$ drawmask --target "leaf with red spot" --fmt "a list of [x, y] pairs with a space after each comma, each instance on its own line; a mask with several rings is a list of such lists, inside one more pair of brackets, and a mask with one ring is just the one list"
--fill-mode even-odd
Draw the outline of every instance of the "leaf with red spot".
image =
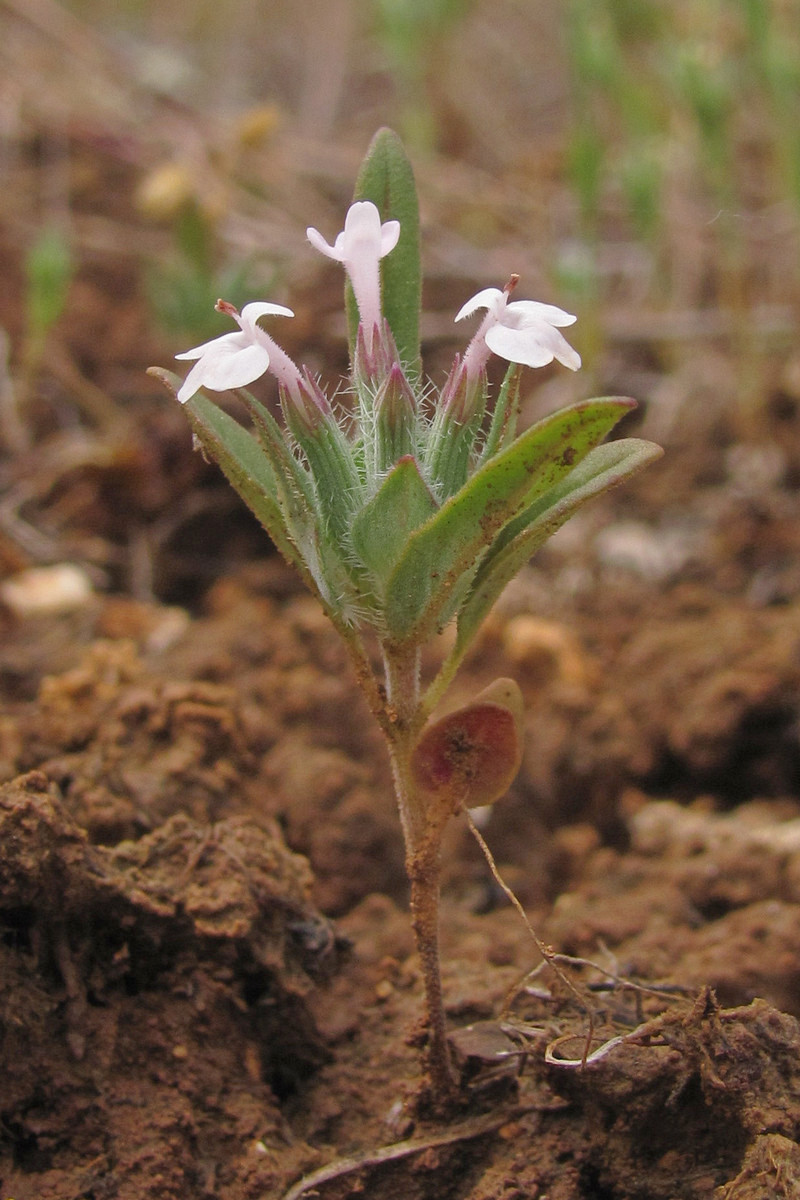
[[506, 793], [520, 766], [522, 754], [523, 699], [514, 680], [503, 678], [497, 680], [472, 701], [428, 725], [423, 731], [412, 753], [411, 767], [414, 784], [425, 801], [432, 821], [437, 824], [462, 807], [489, 805]]

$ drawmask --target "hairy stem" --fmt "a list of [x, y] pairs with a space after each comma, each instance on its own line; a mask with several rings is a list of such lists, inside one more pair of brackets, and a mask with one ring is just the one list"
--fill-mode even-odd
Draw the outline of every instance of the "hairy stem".
[[455, 1090], [448, 1049], [440, 966], [439, 935], [439, 881], [442, 822], [429, 814], [415, 784], [411, 767], [411, 757], [421, 724], [418, 650], [405, 655], [385, 653], [388, 719], [385, 725], [406, 850], [406, 867], [411, 886], [411, 918], [424, 983], [427, 1036], [425, 1062], [434, 1106], [445, 1109]]
[[455, 1084], [450, 1061], [441, 977], [439, 941], [439, 900], [440, 838], [438, 832], [435, 839], [430, 839], [406, 861], [411, 883], [411, 917], [423, 978], [425, 992], [427, 1037], [425, 1060], [434, 1106], [445, 1107], [454, 1094]]

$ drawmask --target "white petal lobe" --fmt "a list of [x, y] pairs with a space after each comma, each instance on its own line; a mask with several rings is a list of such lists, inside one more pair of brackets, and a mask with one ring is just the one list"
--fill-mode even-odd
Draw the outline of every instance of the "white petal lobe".
[[487, 309], [503, 297], [503, 292], [496, 288], [487, 288], [480, 291], [463, 305], [455, 317], [455, 321], [457, 322], [472, 314], [482, 308]]

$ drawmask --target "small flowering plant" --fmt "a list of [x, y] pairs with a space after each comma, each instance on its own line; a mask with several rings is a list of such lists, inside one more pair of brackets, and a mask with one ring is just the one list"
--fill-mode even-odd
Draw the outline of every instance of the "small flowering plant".
[[[575, 404], [517, 433], [518, 399], [522, 366], [540, 367], [556, 360], [575, 371], [581, 360], [560, 331], [576, 319], [556, 306], [511, 298], [518, 280], [481, 291], [462, 306], [456, 321], [483, 310], [484, 317], [436, 395], [422, 377], [419, 342], [420, 293], [419, 222], [414, 177], [402, 146], [391, 130], [380, 130], [369, 148], [343, 230], [330, 245], [315, 228], [307, 231], [313, 246], [345, 267], [353, 411], [338, 411], [306, 368], [298, 367], [259, 323], [266, 318], [292, 316], [291, 309], [265, 302], [248, 303], [241, 312], [222, 300], [217, 305], [239, 328], [176, 357], [194, 362], [184, 381], [156, 370], [184, 405], [198, 443], [216, 461], [289, 562], [294, 564], [344, 640], [389, 749], [406, 851], [412, 918], [425, 990], [427, 1034], [424, 1056], [430, 1100], [442, 1110], [456, 1096], [445, 1026], [438, 943], [439, 863], [443, 830], [453, 813], [497, 800], [511, 783], [521, 760], [522, 697], [512, 680], [499, 680], [470, 703], [436, 720], [431, 716], [501, 590], [557, 528], [581, 506], [659, 457], [660, 448], [635, 438], [601, 443], [635, 402], [614, 396]], [[422, 682], [421, 647], [451, 623], [456, 628], [451, 648], [434, 679]], [[277, 378], [283, 424], [245, 388], [267, 371]], [[252, 419], [247, 429], [209, 399], [203, 391], [237, 390]], [[489, 409], [486, 364], [493, 353], [511, 364], [493, 406]]]

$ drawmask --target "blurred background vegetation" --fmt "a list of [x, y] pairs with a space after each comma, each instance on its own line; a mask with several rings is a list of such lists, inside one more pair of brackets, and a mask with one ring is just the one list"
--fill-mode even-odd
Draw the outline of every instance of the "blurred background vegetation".
[[[793, 340], [800, 269], [800, 6], [797, 0], [304, 0], [191, 0], [175, 4], [141, 0], [8, 0], [0, 4], [3, 26], [0, 107], [4, 138], [3, 167], [17, 194], [3, 203], [10, 240], [41, 261], [41, 234], [56, 256], [95, 257], [104, 247], [138, 254], [153, 318], [165, 332], [200, 337], [217, 327], [210, 306], [221, 289], [238, 301], [256, 290], [281, 288], [315, 270], [302, 237], [308, 221], [335, 231], [359, 156], [377, 125], [390, 124], [403, 133], [418, 168], [430, 253], [426, 266], [432, 288], [450, 275], [498, 285], [511, 269], [520, 271], [529, 292], [580, 310], [584, 357], [603, 353], [610, 341], [646, 341], [667, 361], [700, 338], [718, 338], [752, 367], [759, 356]], [[107, 156], [107, 178], [92, 180], [92, 150]], [[95, 182], [90, 215], [82, 201]], [[38, 166], [21, 185], [19, 170]]]
[[537, 372], [531, 413], [602, 391], [636, 395], [647, 435], [676, 445], [725, 425], [725, 439], [762, 439], [762, 422], [800, 410], [800, 0], [303, 0], [0, 0], [0, 361], [0, 443], [17, 454], [56, 426], [106, 430], [156, 392], [142, 369], [228, 327], [211, 307], [219, 294], [236, 303], [259, 297], [292, 305], [298, 318], [280, 327], [287, 349], [335, 380], [345, 366], [340, 272], [313, 252], [304, 235], [309, 223], [330, 237], [340, 228], [360, 160], [375, 128], [387, 123], [404, 135], [417, 172], [422, 211], [425, 290], [422, 328], [427, 370], [438, 380], [469, 331], [453, 327], [453, 313], [479, 286], [501, 286], [513, 271], [523, 277], [518, 294], [555, 303], [579, 314], [571, 339], [584, 357], [583, 372]]

